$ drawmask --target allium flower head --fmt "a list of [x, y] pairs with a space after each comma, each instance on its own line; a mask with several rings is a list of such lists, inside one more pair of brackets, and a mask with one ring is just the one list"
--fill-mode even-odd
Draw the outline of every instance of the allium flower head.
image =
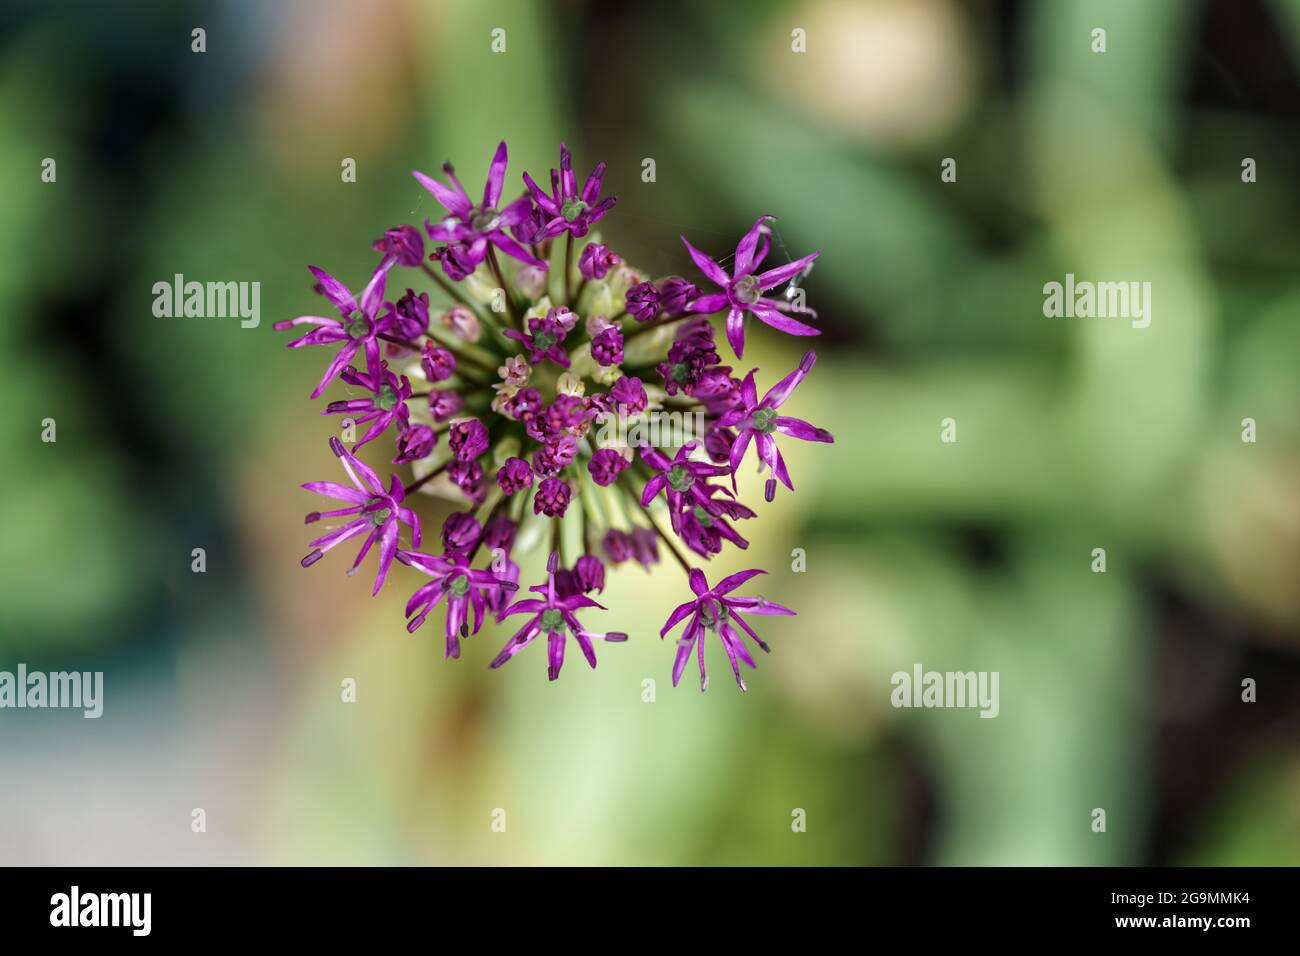
[[[739, 662], [749, 663], [746, 615], [791, 613], [759, 598], [732, 598], [730, 590], [757, 570], [726, 578], [713, 590], [692, 563], [749, 543], [738, 529], [759, 516], [741, 497], [735, 474], [751, 444], [769, 478], [765, 495], [791, 480], [775, 443], [778, 435], [829, 443], [829, 434], [779, 411], [812, 366], [813, 354], [759, 401], [753, 371], [742, 378], [720, 357], [713, 313], [726, 309], [728, 338], [740, 354], [745, 313], [797, 334], [817, 334], [786, 314], [787, 304], [761, 294], [804, 273], [816, 254], [761, 272], [769, 247], [770, 217], [761, 217], [738, 246], [730, 275], [687, 243], [690, 257], [719, 288], [703, 294], [691, 279], [678, 275], [655, 278], [612, 252], [600, 229], [616, 199], [600, 196], [605, 166], [600, 162], [580, 188], [567, 147], [545, 191], [525, 172], [526, 193], [511, 201], [504, 194], [508, 151], [503, 141], [492, 158], [481, 197], [467, 193], [448, 163], [439, 178], [414, 174], [446, 211], [438, 221], [390, 227], [373, 245], [383, 259], [358, 298], [328, 273], [311, 268], [334, 316], [300, 316], [276, 327], [314, 326], [290, 346], [333, 345], [314, 398], [336, 389], [321, 414], [341, 417], [343, 440], [330, 441], [352, 483], [313, 482], [303, 487], [336, 500], [338, 509], [307, 515], [307, 523], [329, 520], [328, 532], [311, 543], [304, 567], [351, 537], [362, 542], [350, 574], [374, 547], [380, 557], [372, 594], [384, 585], [395, 560], [422, 576], [406, 604], [407, 629], [417, 633], [435, 607], [445, 607], [445, 657], [459, 658], [462, 641], [489, 619], [526, 618], [490, 666], [497, 667], [544, 634], [550, 678], [558, 677], [570, 636], [595, 667], [594, 640], [625, 641], [623, 632], [595, 633], [584, 629], [609, 576], [638, 564], [655, 595], [676, 564], [686, 573], [697, 598], [675, 611], [665, 631], [689, 618], [672, 670], [675, 684], [687, 658], [711, 629], [718, 635], [739, 679]], [[441, 553], [422, 553], [415, 492], [457, 502], [441, 525]], [[512, 603], [535, 552], [550, 553], [546, 577], [526, 599]], [[382, 482], [357, 454], [367, 447], [410, 476]], [[397, 302], [383, 300], [389, 271], [409, 269]], [[697, 429], [684, 438], [670, 420], [681, 411]], [[563, 275], [548, 276], [546, 263], [562, 261]]]

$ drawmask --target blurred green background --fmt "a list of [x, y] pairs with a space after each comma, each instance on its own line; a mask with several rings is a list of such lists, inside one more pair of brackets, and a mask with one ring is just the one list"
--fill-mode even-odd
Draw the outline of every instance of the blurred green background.
[[[8, 2], [0, 16], [0, 468], [0, 668], [104, 670], [107, 712], [0, 712], [0, 863], [1300, 864], [1300, 78], [1300, 3], [1257, 0], [1013, 3], [887, 0], [698, 3], [216, 1], [167, 3]], [[806, 286], [826, 332], [794, 413], [834, 432], [837, 444], [790, 451], [798, 491], [761, 510], [747, 555], [726, 551], [710, 574], [769, 566], [764, 592], [801, 612], [764, 629], [773, 649], [740, 695], [711, 646], [712, 690], [669, 686], [672, 646], [654, 635], [685, 589], [676, 567], [616, 572], [604, 597], [633, 639], [550, 685], [537, 652], [496, 673], [485, 668], [504, 636], [488, 628], [449, 663], [433, 628], [408, 637], [400, 608], [415, 576], [404, 568], [378, 599], [335, 558], [304, 572], [306, 480], [335, 477], [328, 420], [307, 400], [321, 357], [288, 351], [271, 323], [312, 309], [308, 262], [360, 287], [384, 228], [435, 214], [409, 172], [453, 160], [467, 183], [478, 180], [498, 139], [510, 141], [512, 184], [523, 169], [544, 175], [565, 139], [583, 171], [602, 158], [619, 205], [601, 226], [611, 247], [653, 275], [689, 269], [678, 233], [721, 256], [760, 212], [774, 214], [791, 253], [824, 252]], [[1042, 285], [1065, 276], [1153, 282], [1153, 324], [1043, 318]], [[889, 707], [891, 673], [926, 669], [1000, 671], [1001, 715]], [[261, 321], [154, 318], [151, 286], [173, 277], [261, 282]], [[794, 366], [803, 345], [756, 330], [746, 355], [768, 381]], [[946, 417], [957, 419], [957, 444], [938, 441]], [[39, 441], [43, 418], [57, 420], [57, 443]], [[194, 547], [207, 549], [207, 573], [190, 572]], [[957, 159], [957, 182], [939, 181], [943, 158]], [[1258, 443], [1240, 441], [1244, 417], [1257, 420]], [[1107, 573], [1089, 571], [1095, 547], [1107, 549]], [[1244, 678], [1258, 681], [1258, 703], [1240, 701]], [[1242, 183], [1242, 158], [1257, 160], [1258, 182]], [[339, 701], [343, 678], [358, 683], [356, 704]], [[807, 572], [790, 571], [791, 549], [806, 549]], [[206, 29], [207, 52], [191, 52], [193, 28]], [[57, 182], [40, 181], [44, 158], [57, 160]], [[490, 51], [492, 29], [506, 30], [506, 53]], [[420, 505], [431, 530], [447, 506]], [[341, 182], [343, 159], [356, 160], [357, 182]]]

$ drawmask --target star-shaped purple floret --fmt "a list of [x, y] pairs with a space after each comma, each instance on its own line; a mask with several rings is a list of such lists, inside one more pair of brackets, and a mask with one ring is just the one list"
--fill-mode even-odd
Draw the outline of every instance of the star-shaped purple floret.
[[804, 356], [799, 366], [769, 390], [760, 401], [757, 397], [755, 382], [756, 369], [750, 371], [742, 383], [740, 403], [718, 420], [717, 427], [736, 427], [736, 436], [729, 451], [729, 463], [733, 480], [751, 440], [755, 443], [761, 465], [770, 468], [774, 477], [768, 480], [765, 495], [768, 501], [773, 500], [777, 478], [792, 491], [793, 485], [775, 440], [774, 433], [780, 433], [800, 440], [833, 443], [831, 432], [815, 427], [801, 419], [778, 415], [777, 410], [813, 367], [817, 356], [810, 350]]
[[[697, 267], [724, 291], [700, 296], [687, 305], [688, 311], [707, 314], [728, 308], [726, 331], [728, 341], [738, 358], [742, 357], [744, 345], [744, 313], [749, 312], [767, 325], [790, 334], [802, 336], [821, 335], [820, 330], [783, 314], [793, 309], [790, 304], [782, 300], [764, 297], [763, 293], [801, 274], [820, 253], [815, 252], [787, 264], [759, 273], [754, 272], [769, 252], [770, 244], [766, 237], [766, 222], [775, 217], [761, 216], [736, 246], [732, 275], [728, 275], [715, 260], [694, 247], [682, 236], [682, 240]], [[803, 314], [814, 317], [812, 310], [804, 310]]]
[[551, 238], [567, 231], [574, 239], [586, 236], [591, 226], [605, 215], [616, 203], [616, 198], [610, 197], [597, 201], [606, 167], [604, 161], [598, 164], [588, 178], [581, 192], [577, 190], [576, 178], [572, 166], [572, 156], [566, 145], [562, 143], [560, 170], [551, 169], [551, 191], [549, 195], [541, 189], [525, 171], [523, 178], [533, 199], [548, 220], [542, 226], [539, 238]]
[[567, 632], [572, 632], [592, 669], [598, 666], [592, 641], [597, 639], [613, 642], [627, 641], [627, 634], [619, 632], [596, 633], [585, 629], [576, 618], [574, 611], [585, 608], [605, 609], [602, 605], [580, 593], [561, 598], [556, 589], [557, 554], [551, 553], [548, 563], [548, 576], [545, 584], [531, 586], [529, 590], [542, 595], [542, 599], [525, 599], [514, 603], [500, 615], [501, 620], [520, 612], [532, 615], [524, 625], [513, 635], [490, 665], [494, 669], [500, 667], [540, 635], [546, 633], [548, 642], [548, 675], [550, 680], [556, 680], [563, 665]]
[[739, 613], [770, 615], [795, 615], [794, 611], [760, 597], [727, 597], [735, 588], [756, 575], [767, 573], [759, 569], [746, 570], [724, 578], [713, 589], [709, 588], [704, 573], [698, 569], [691, 569], [688, 581], [696, 598], [676, 607], [661, 630], [661, 639], [689, 616], [690, 620], [679, 641], [672, 676], [673, 685], [677, 686], [692, 649], [697, 651], [702, 691], [708, 686], [704, 657], [704, 638], [710, 629], [718, 634], [740, 688], [744, 692], [748, 688], [740, 675], [739, 661], [755, 669], [756, 664], [736, 628], [741, 630], [755, 641], [765, 653], [770, 650]]
[[348, 384], [364, 388], [370, 393], [363, 398], [335, 401], [328, 404], [322, 415], [345, 414], [351, 417], [355, 425], [371, 425], [354, 447], [358, 449], [384, 432], [395, 420], [401, 430], [409, 424], [409, 410], [406, 403], [413, 393], [407, 376], [398, 377], [383, 363], [378, 376], [362, 373], [351, 367], [344, 369], [340, 377]]
[[309, 315], [275, 323], [274, 328], [280, 331], [299, 325], [317, 325], [316, 329], [287, 344], [289, 348], [338, 343], [344, 343], [311, 394], [312, 399], [320, 397], [329, 383], [339, 376], [359, 350], [364, 350], [368, 370], [376, 375], [381, 366], [378, 338], [381, 333], [389, 332], [397, 320], [391, 307], [381, 316], [387, 273], [396, 260], [391, 256], [385, 256], [358, 301], [344, 285], [325, 271], [314, 266], [308, 267], [319, 283], [323, 294], [339, 311], [341, 319]]
[[460, 638], [469, 636], [468, 621], [471, 608], [474, 616], [473, 633], [478, 634], [485, 613], [495, 592], [517, 591], [517, 584], [486, 570], [470, 569], [468, 557], [456, 551], [450, 551], [440, 556], [411, 551], [401, 551], [396, 555], [399, 561], [430, 576], [433, 580], [419, 588], [407, 602], [406, 613], [408, 617], [407, 630], [412, 633], [422, 625], [430, 612], [447, 596], [445, 658], [458, 658], [460, 654]]
[[508, 158], [506, 142], [499, 144], [491, 162], [481, 204], [475, 206], [458, 180], [449, 162], [441, 167], [453, 185], [447, 186], [419, 171], [413, 171], [414, 176], [448, 212], [448, 216], [436, 223], [426, 222], [426, 231], [432, 240], [453, 245], [458, 249], [457, 259], [460, 265], [470, 271], [485, 259], [490, 244], [517, 260], [542, 269], [547, 269], [546, 263], [538, 259], [503, 230], [522, 223], [531, 213], [532, 201], [526, 193], [503, 209], [497, 209], [502, 194]]
[[311, 482], [301, 485], [305, 489], [348, 504], [347, 508], [307, 514], [304, 522], [309, 524], [327, 518], [356, 515], [354, 519], [311, 542], [312, 551], [301, 560], [302, 567], [310, 567], [338, 544], [365, 532], [369, 533], [348, 573], [355, 573], [371, 547], [379, 541], [379, 569], [372, 593], [377, 594], [382, 586], [398, 548], [399, 524], [407, 524], [411, 529], [413, 547], [420, 546], [420, 521], [413, 510], [402, 506], [405, 494], [403, 486], [396, 475], [391, 476], [387, 491], [375, 472], [346, 449], [338, 438], [331, 438], [329, 447], [341, 461], [353, 487], [331, 482]]

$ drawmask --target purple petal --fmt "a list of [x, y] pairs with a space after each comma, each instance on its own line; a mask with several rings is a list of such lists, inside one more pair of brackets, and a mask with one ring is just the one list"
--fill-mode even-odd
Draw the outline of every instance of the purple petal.
[[566, 144], [561, 143], [560, 184], [563, 197], [567, 199], [577, 195], [576, 180], [572, 167], [572, 156]]
[[736, 247], [734, 269], [734, 274], [736, 278], [750, 274], [754, 265], [754, 255], [763, 231], [764, 223], [775, 219], [771, 215], [763, 215], [758, 218]]
[[[693, 648], [693, 641], [687, 640], [685, 635], [678, 644], [672, 672], [672, 683], [675, 688], [678, 685], [686, 663]], [[688, 627], [688, 634], [692, 629]]]
[[800, 336], [816, 336], [821, 334], [821, 330], [786, 316], [774, 307], [761, 301], [749, 307], [752, 313], [767, 325], [789, 334]]
[[549, 268], [548, 264], [534, 256], [521, 245], [502, 231], [498, 230], [488, 235], [491, 242], [503, 252], [513, 258], [526, 264], [546, 270]]
[[326, 297], [345, 315], [350, 315], [357, 307], [354, 297], [347, 287], [325, 271], [314, 266], [308, 266], [309, 270], [319, 282]]
[[360, 490], [329, 481], [307, 482], [301, 486], [305, 489], [338, 500], [360, 504], [364, 504], [371, 496]]
[[340, 350], [326, 370], [321, 380], [311, 394], [311, 399], [319, 398], [331, 382], [339, 375], [355, 354], [358, 348], [358, 343], [350, 339]]
[[757, 575], [768, 573], [763, 569], [751, 569], [727, 576], [715, 586], [714, 592], [719, 595], [726, 595], [740, 585]]
[[688, 574], [689, 584], [692, 590], [697, 596], [701, 596], [708, 592], [708, 587], [707, 580], [701, 570], [693, 567]]
[[780, 407], [812, 368], [815, 362], [816, 356], [814, 352], [810, 351], [805, 354], [798, 367], [782, 379], [765, 394], [761, 404], [766, 407], [775, 408]]
[[528, 218], [532, 209], [532, 200], [529, 194], [525, 193], [500, 211], [499, 219], [503, 227], [513, 227]]
[[560, 217], [560, 209], [550, 196], [541, 190], [526, 171], [522, 177], [533, 199], [543, 211], [552, 217]]
[[681, 235], [681, 239], [693, 261], [703, 274], [718, 285], [724, 287], [730, 282], [730, 278], [714, 260], [691, 245], [685, 237]]
[[396, 262], [395, 258], [386, 256], [363, 291], [360, 303], [360, 311], [369, 319], [373, 320], [383, 302], [387, 273]]
[[774, 419], [774, 423], [780, 432], [800, 440], [833, 443], [833, 436], [828, 431], [815, 427], [802, 419], [781, 416]]
[[659, 474], [650, 479], [643, 490], [640, 503], [644, 506], [648, 506], [652, 500], [656, 497], [666, 484], [668, 479], [665, 475]]
[[821, 252], [815, 252], [794, 261], [759, 274], [757, 277], [760, 290], [767, 291], [778, 285], [803, 272], [809, 264], [819, 256]]
[[592, 643], [586, 632], [580, 630], [575, 632], [576, 639], [583, 653], [591, 668], [595, 669], [597, 665], [596, 657]]
[[472, 209], [472, 205], [463, 190], [457, 191], [442, 184], [419, 171], [413, 170], [413, 175], [437, 200], [440, 204], [450, 212], [463, 217], [467, 217]]
[[687, 601], [679, 606], [672, 612], [661, 630], [661, 639], [666, 636], [668, 632], [678, 625], [696, 606], [696, 601]]
[[[794, 611], [774, 602], [760, 598], [736, 598], [727, 600], [728, 605], [744, 609], [746, 613], [753, 613], [767, 615], [774, 615], [797, 616]], [[739, 621], [742, 620], [733, 613], [732, 617]]]
[[398, 533], [398, 521], [391, 519], [384, 524], [380, 537], [379, 570], [372, 592], [372, 596], [377, 595], [381, 589], [397, 549]]
[[495, 208], [499, 202], [502, 192], [508, 159], [506, 142], [502, 141], [498, 146], [490, 165], [483, 196], [483, 206], [490, 208]]
[[744, 329], [743, 312], [737, 307], [733, 306], [729, 312], [726, 322], [726, 333], [728, 341], [738, 359], [743, 357], [744, 341]]
[[694, 313], [709, 314], [716, 312], [727, 306], [729, 300], [726, 293], [720, 292], [701, 296], [691, 301], [688, 305], [686, 311]]
[[563, 664], [566, 640], [564, 630], [548, 632], [548, 676], [550, 680], [557, 680]]
[[364, 531], [369, 524], [369, 518], [360, 517], [310, 542], [308, 546], [326, 552], [339, 544]]
[[606, 170], [606, 163], [602, 161], [596, 165], [585, 184], [581, 196], [582, 201], [590, 205], [600, 193], [603, 176]]
[[733, 442], [729, 455], [729, 462], [733, 477], [733, 486], [736, 473], [754, 434], [752, 430], [747, 429], [740, 432]]

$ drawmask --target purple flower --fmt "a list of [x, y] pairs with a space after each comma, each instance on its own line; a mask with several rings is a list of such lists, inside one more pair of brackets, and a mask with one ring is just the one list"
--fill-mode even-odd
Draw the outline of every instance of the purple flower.
[[455, 355], [448, 349], [433, 346], [431, 342], [426, 342], [421, 357], [421, 366], [428, 381], [434, 383], [448, 380], [454, 373], [457, 365]]
[[[675, 526], [682, 541], [692, 550], [706, 558], [720, 553], [724, 538], [743, 550], [748, 548], [748, 541], [732, 528], [724, 516], [733, 518], [754, 517], [755, 513], [742, 504], [728, 499], [716, 502], [717, 514], [700, 504], [686, 508], [676, 516]], [[711, 496], [716, 493], [730, 494], [722, 487], [710, 486], [704, 490]]]
[[484, 487], [484, 476], [482, 468], [477, 461], [469, 461], [455, 460], [448, 466], [447, 473], [450, 480], [475, 504], [480, 504], [486, 499], [486, 491]]
[[473, 273], [481, 260], [474, 260], [472, 247], [467, 243], [454, 243], [437, 247], [429, 257], [438, 261], [446, 274], [452, 281], [458, 282], [463, 280]]
[[717, 463], [729, 463], [730, 455], [730, 450], [735, 440], [735, 434], [731, 429], [715, 426], [709, 429], [705, 436], [704, 447], [711, 460]]
[[621, 564], [633, 556], [633, 544], [631, 536], [619, 529], [609, 529], [602, 540], [602, 549], [609, 560], [615, 564]]
[[421, 235], [415, 227], [408, 225], [402, 225], [387, 230], [381, 238], [374, 241], [372, 247], [386, 256], [390, 256], [399, 264], [406, 267], [417, 267], [424, 261], [424, 247]]
[[769, 247], [766, 237], [766, 222], [775, 217], [761, 216], [736, 246], [733, 275], [729, 276], [713, 259], [696, 249], [682, 236], [682, 240], [695, 264], [709, 279], [722, 288], [722, 292], [705, 295], [690, 303], [689, 311], [708, 314], [729, 306], [726, 328], [728, 341], [739, 359], [742, 355], [744, 346], [744, 312], [749, 312], [767, 325], [790, 334], [804, 336], [820, 335], [819, 330], [782, 314], [791, 310], [790, 304], [782, 300], [762, 297], [763, 293], [802, 273], [820, 253], [816, 252], [779, 267], [755, 275], [755, 270], [765, 257]]
[[427, 292], [418, 294], [408, 287], [405, 294], [394, 304], [394, 330], [398, 337], [410, 341], [414, 340], [425, 334], [429, 325], [429, 297]]
[[666, 315], [672, 317], [684, 314], [687, 310], [688, 304], [699, 295], [699, 289], [695, 284], [681, 277], [671, 276], [662, 282], [659, 289], [659, 304]]
[[526, 488], [531, 488], [533, 481], [533, 473], [527, 461], [517, 457], [510, 457], [498, 471], [497, 480], [502, 492], [508, 496]]
[[396, 321], [392, 312], [380, 318], [379, 311], [382, 306], [387, 273], [395, 260], [385, 257], [364, 290], [359, 303], [341, 282], [317, 267], [309, 266], [309, 270], [317, 279], [322, 293], [339, 311], [341, 319], [316, 316], [303, 316], [276, 323], [273, 327], [279, 331], [305, 324], [318, 327], [287, 345], [291, 348], [313, 345], [343, 343], [311, 395], [313, 399], [320, 397], [326, 388], [348, 365], [358, 350], [364, 350], [368, 370], [374, 375], [381, 367], [378, 335], [389, 330]]
[[393, 422], [398, 422], [399, 429], [405, 429], [409, 419], [409, 410], [405, 402], [411, 397], [411, 386], [405, 375], [399, 379], [383, 363], [378, 377], [359, 372], [350, 366], [344, 369], [340, 376], [344, 382], [367, 389], [371, 393], [364, 398], [330, 402], [321, 414], [347, 414], [357, 426], [370, 423], [370, 427], [353, 448], [359, 448], [380, 435]]
[[604, 448], [596, 451], [588, 463], [588, 470], [594, 482], [599, 486], [606, 487], [612, 484], [629, 464], [620, 452], [611, 448]]
[[487, 604], [485, 592], [489, 595], [497, 591], [516, 591], [517, 585], [486, 570], [471, 570], [465, 556], [454, 552], [439, 556], [410, 551], [400, 551], [397, 555], [399, 561], [430, 576], [433, 580], [416, 590], [406, 604], [407, 630], [412, 633], [422, 625], [431, 610], [447, 596], [446, 639], [445, 658], [458, 658], [460, 654], [460, 638], [468, 636], [468, 614], [471, 607], [474, 613], [473, 634], [479, 631]]
[[450, 514], [445, 520], [442, 530], [442, 539], [445, 551], [452, 551], [468, 554], [476, 548], [481, 537], [481, 527], [471, 512], [459, 512]]
[[591, 280], [603, 279], [609, 270], [621, 263], [622, 259], [600, 243], [591, 243], [584, 247], [579, 259], [579, 272], [585, 278]]
[[535, 414], [528, 420], [526, 430], [529, 436], [542, 443], [553, 441], [564, 435], [578, 435], [587, 417], [587, 403], [581, 398], [575, 396], [560, 394], [547, 406]]
[[469, 418], [454, 423], [449, 429], [449, 445], [460, 461], [467, 462], [475, 460], [488, 448], [489, 441], [488, 430], [479, 419]]
[[572, 461], [577, 451], [577, 441], [573, 436], [565, 435], [549, 441], [534, 453], [532, 464], [535, 472], [542, 477], [554, 476]]
[[490, 666], [497, 669], [522, 650], [540, 634], [546, 634], [548, 643], [548, 675], [550, 680], [557, 680], [563, 664], [567, 632], [572, 632], [589, 664], [594, 669], [597, 663], [592, 640], [599, 639], [611, 642], [625, 642], [628, 635], [618, 632], [596, 633], [584, 628], [573, 613], [577, 610], [592, 607], [604, 610], [603, 606], [580, 593], [563, 597], [557, 592], [556, 577], [558, 558], [553, 552], [548, 562], [548, 575], [546, 584], [532, 586], [528, 590], [542, 595], [542, 599], [525, 599], [514, 603], [501, 615], [501, 619], [521, 613], [532, 615], [508, 641]]
[[520, 388], [517, 393], [505, 402], [504, 406], [507, 413], [517, 421], [529, 423], [542, 407], [542, 395], [537, 389], [530, 387]]
[[436, 446], [438, 437], [431, 427], [421, 424], [417, 424], [408, 427], [399, 434], [396, 445], [398, 454], [393, 460], [392, 464], [402, 464], [427, 457]]
[[591, 354], [598, 364], [605, 366], [612, 366], [619, 365], [624, 359], [624, 339], [620, 330], [615, 326], [610, 326], [597, 334], [592, 341]]
[[[447, 210], [449, 215], [437, 224], [426, 223], [426, 231], [432, 240], [456, 245], [455, 266], [458, 270], [468, 267], [470, 271], [485, 259], [489, 243], [519, 261], [541, 268], [546, 266], [507, 234], [504, 230], [524, 222], [531, 210], [531, 201], [526, 194], [502, 210], [497, 209], [501, 198], [508, 159], [506, 142], [501, 142], [491, 162], [481, 204], [475, 207], [456, 177], [450, 162], [441, 167], [453, 185], [448, 187], [418, 171], [413, 171], [413, 175]], [[448, 263], [443, 259], [444, 269]]]
[[561, 143], [560, 170], [551, 169], [551, 194], [544, 193], [525, 171], [523, 179], [533, 199], [545, 215], [550, 217], [542, 227], [539, 238], [550, 238], [567, 231], [574, 238], [583, 238], [594, 223], [601, 219], [617, 201], [613, 196], [597, 202], [606, 165], [603, 161], [597, 165], [587, 180], [580, 195], [577, 190], [576, 180], [572, 167], [572, 157], [566, 145]]
[[574, 567], [573, 572], [578, 588], [584, 593], [589, 593], [593, 591], [603, 592], [605, 580], [605, 570], [603, 562], [596, 556], [590, 554], [586, 554], [579, 558]]
[[623, 376], [615, 384], [611, 390], [611, 397], [620, 407], [621, 412], [626, 415], [639, 413], [647, 407], [648, 399], [644, 387], [638, 378]]
[[300, 561], [303, 567], [309, 567], [335, 546], [363, 532], [369, 533], [348, 573], [353, 575], [374, 543], [379, 541], [379, 569], [372, 593], [377, 594], [382, 586], [397, 550], [400, 523], [411, 527], [412, 547], [419, 547], [421, 534], [418, 516], [411, 509], [403, 507], [404, 489], [396, 475], [391, 476], [387, 491], [375, 472], [349, 452], [338, 438], [330, 438], [330, 448], [341, 461], [353, 487], [331, 482], [311, 482], [303, 484], [303, 488], [341, 502], [349, 503], [349, 507], [325, 512], [313, 512], [307, 515], [304, 523], [310, 524], [325, 518], [357, 515], [351, 521], [310, 542], [311, 552]]
[[516, 283], [523, 294], [530, 299], [539, 299], [545, 294], [547, 286], [547, 272], [539, 267], [525, 266], [516, 273]]
[[701, 690], [706, 690], [708, 685], [704, 659], [704, 639], [708, 630], [718, 634], [741, 691], [748, 690], [740, 675], [739, 661], [753, 668], [757, 666], [738, 631], [743, 632], [753, 639], [764, 652], [770, 652], [768, 645], [760, 639], [740, 613], [767, 615], [795, 615], [792, 610], [759, 597], [727, 597], [734, 589], [757, 574], [767, 573], [758, 569], [746, 570], [723, 579], [711, 590], [703, 572], [692, 568], [689, 577], [690, 586], [696, 597], [676, 607], [661, 630], [661, 639], [689, 616], [690, 620], [678, 642], [672, 677], [673, 685], [677, 686], [691, 651], [696, 649], [700, 670]]
[[473, 310], [462, 304], [457, 303], [453, 305], [444, 312], [441, 317], [442, 324], [461, 338], [471, 342], [477, 342], [481, 336], [481, 331], [478, 319]]
[[675, 395], [680, 391], [693, 396], [703, 381], [707, 392], [709, 377], [721, 374], [724, 378], [729, 376], [730, 368], [716, 365], [721, 360], [715, 348], [712, 328], [708, 320], [699, 315], [679, 325], [674, 341], [668, 351], [666, 361], [658, 364], [655, 368], [663, 379], [668, 395]]
[[485, 527], [483, 533], [483, 541], [490, 550], [499, 550], [508, 555], [513, 546], [518, 527], [517, 523], [506, 515], [502, 514], [492, 518]]
[[530, 349], [529, 362], [535, 366], [544, 360], [549, 359], [562, 368], [568, 369], [570, 365], [569, 357], [561, 345], [568, 332], [558, 314], [562, 310], [552, 309], [545, 318], [532, 317], [528, 322], [529, 334], [513, 329], [506, 329], [504, 335], [525, 344]]
[[630, 537], [632, 552], [631, 556], [647, 570], [659, 561], [658, 540], [656, 532], [649, 528], [635, 527], [632, 531]]
[[774, 477], [768, 479], [765, 495], [769, 502], [773, 499], [777, 478], [792, 491], [793, 486], [773, 433], [778, 432], [801, 440], [832, 443], [834, 437], [827, 431], [813, 426], [801, 419], [779, 416], [776, 411], [813, 367], [817, 356], [810, 350], [805, 355], [799, 366], [767, 392], [759, 402], [754, 379], [756, 370], [751, 370], [741, 385], [740, 400], [736, 407], [719, 418], [717, 427], [735, 427], [737, 433], [729, 452], [729, 462], [733, 480], [752, 439], [755, 443], [761, 464], [770, 468]]
[[534, 497], [533, 507], [535, 514], [544, 514], [549, 517], [558, 518], [563, 517], [570, 502], [571, 490], [566, 482], [556, 477], [550, 477], [543, 480], [539, 485]]
[[[671, 461], [659, 450], [647, 447], [641, 449], [642, 458], [659, 472], [647, 482], [642, 494], [641, 503], [647, 506], [662, 490], [667, 500], [673, 530], [693, 549], [705, 556], [717, 553], [718, 547], [712, 547], [716, 534], [736, 541], [742, 547], [748, 546], [743, 538], [733, 537], [729, 527], [725, 531], [705, 531], [715, 522], [719, 522], [724, 512], [723, 504], [714, 500], [716, 493], [732, 494], [723, 487], [709, 485], [708, 478], [729, 474], [730, 470], [727, 466], [691, 460], [691, 455], [699, 443], [692, 441], [682, 446]], [[707, 518], [707, 522], [700, 519], [701, 514]]]
[[464, 403], [463, 397], [457, 392], [453, 390], [432, 390], [428, 397], [428, 406], [431, 414], [435, 421], [440, 422], [445, 421], [460, 411]]
[[629, 288], [625, 294], [626, 312], [638, 322], [647, 322], [658, 314], [660, 307], [660, 292], [652, 282], [642, 282]]

